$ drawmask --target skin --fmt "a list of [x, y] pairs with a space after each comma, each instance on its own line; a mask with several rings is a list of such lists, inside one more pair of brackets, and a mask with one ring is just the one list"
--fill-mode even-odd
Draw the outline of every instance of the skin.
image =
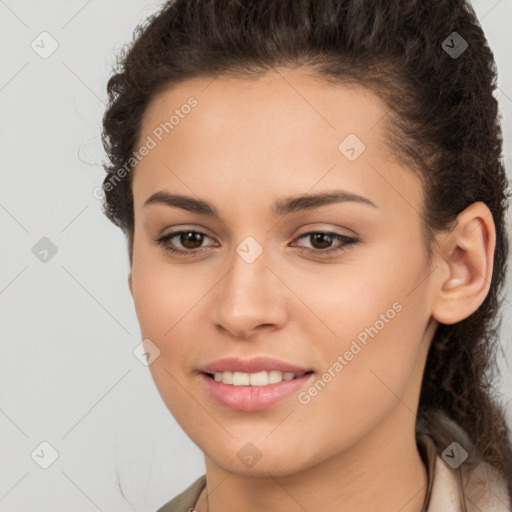
[[[423, 192], [417, 176], [394, 160], [385, 142], [386, 110], [377, 96], [365, 89], [323, 83], [302, 69], [281, 69], [255, 80], [195, 78], [163, 91], [151, 101], [144, 115], [139, 143], [193, 95], [199, 104], [140, 161], [133, 174], [135, 225], [133, 261], [128, 281], [144, 340], [149, 338], [161, 352], [149, 367], [161, 397], [178, 423], [205, 455], [208, 496], [204, 493], [195, 508], [200, 512], [279, 510], [285, 512], [308, 510], [338, 511], [421, 511], [428, 477], [416, 445], [414, 425], [427, 351], [438, 322], [457, 323], [477, 309], [489, 291], [496, 234], [491, 213], [483, 203], [475, 203], [460, 214], [454, 231], [440, 234], [429, 266], [419, 223]], [[197, 369], [224, 355], [245, 358], [266, 354], [315, 371], [317, 378], [348, 350], [356, 336], [374, 323], [397, 301], [403, 308], [308, 404], [301, 404], [295, 395], [266, 410], [257, 412], [234, 411], [217, 404], [205, 389]], [[342, 188], [370, 199], [377, 207], [354, 202], [339, 203], [274, 218], [269, 207], [277, 198]], [[221, 220], [161, 204], [143, 206], [148, 197], [161, 189], [214, 203]], [[178, 236], [167, 242], [182, 250], [205, 249], [198, 257], [171, 255], [155, 239], [180, 228], [198, 231], [208, 235], [195, 244]], [[326, 245], [302, 234], [314, 231], [356, 236], [359, 242], [325, 258], [303, 251], [341, 246], [335, 238]], [[367, 146], [355, 161], [349, 161], [337, 147], [352, 132]], [[264, 250], [250, 265], [235, 250], [250, 235]], [[250, 441], [262, 457], [250, 468], [236, 454]]]

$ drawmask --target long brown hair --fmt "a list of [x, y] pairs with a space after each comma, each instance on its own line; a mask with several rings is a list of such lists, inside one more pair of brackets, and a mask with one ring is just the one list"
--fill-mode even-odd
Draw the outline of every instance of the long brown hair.
[[[109, 104], [103, 119], [103, 142], [107, 155], [104, 211], [108, 218], [123, 230], [128, 240], [129, 257], [132, 262], [134, 221], [131, 173], [125, 171], [137, 147], [141, 118], [150, 100], [164, 87], [196, 76], [213, 77], [225, 74], [252, 79], [276, 66], [305, 67], [332, 82], [365, 86], [377, 94], [389, 110], [385, 132], [396, 159], [406, 164], [422, 181], [425, 199], [422, 212], [425, 246], [430, 257], [435, 234], [450, 229], [457, 215], [474, 202], [483, 201], [492, 213], [496, 229], [496, 246], [490, 291], [477, 311], [454, 325], [439, 324], [429, 352], [421, 390], [418, 417], [433, 435], [440, 453], [454, 440], [440, 417], [441, 413], [462, 427], [474, 444], [469, 464], [485, 460], [502, 474], [512, 496], [512, 449], [501, 405], [493, 384], [501, 318], [499, 314], [507, 262], [508, 244], [505, 221], [507, 180], [502, 160], [502, 137], [495, 91], [497, 74], [494, 58], [472, 6], [462, 0], [181, 0], [170, 1], [136, 29], [133, 40], [119, 58], [118, 67], [108, 83]], [[459, 54], [449, 53], [458, 44]]]

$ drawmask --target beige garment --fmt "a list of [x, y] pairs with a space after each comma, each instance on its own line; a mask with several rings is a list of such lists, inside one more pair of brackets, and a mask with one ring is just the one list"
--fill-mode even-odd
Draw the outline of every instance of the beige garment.
[[[418, 449], [427, 469], [428, 481], [426, 498], [423, 512], [512, 512], [512, 506], [504, 482], [500, 480], [496, 471], [487, 464], [480, 464], [468, 479], [463, 471], [464, 463], [455, 470], [439, 455], [433, 439], [427, 434], [417, 434]], [[206, 475], [203, 474], [188, 487], [166, 504], [159, 508], [157, 512], [192, 512], [199, 496], [206, 485]], [[464, 489], [464, 497], [461, 489]]]

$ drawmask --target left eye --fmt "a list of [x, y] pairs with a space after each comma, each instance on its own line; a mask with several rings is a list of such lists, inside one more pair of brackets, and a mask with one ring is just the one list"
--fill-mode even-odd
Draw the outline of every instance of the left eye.
[[[343, 251], [348, 247], [358, 242], [357, 238], [350, 237], [334, 232], [323, 232], [312, 232], [306, 233], [298, 237], [299, 240], [303, 238], [309, 238], [315, 244], [319, 244], [321, 248], [302, 248], [306, 251], [320, 256]], [[338, 246], [325, 248], [326, 244], [330, 244], [336, 240], [339, 242]]]
[[[205, 237], [210, 238], [204, 233], [192, 230], [183, 230], [167, 234], [156, 240], [159, 245], [162, 245], [165, 250], [173, 254], [190, 256], [194, 256], [208, 249], [204, 247], [200, 247]], [[319, 243], [320, 247], [307, 248], [302, 246], [301, 250], [319, 256], [343, 251], [348, 247], [357, 243], [357, 239], [333, 232], [328, 232], [316, 231], [303, 234], [296, 239], [297, 241], [308, 237], [315, 245]], [[170, 243], [176, 237], [184, 249], [176, 248], [174, 244]], [[334, 247], [329, 246], [335, 241], [339, 241], [338, 246]]]

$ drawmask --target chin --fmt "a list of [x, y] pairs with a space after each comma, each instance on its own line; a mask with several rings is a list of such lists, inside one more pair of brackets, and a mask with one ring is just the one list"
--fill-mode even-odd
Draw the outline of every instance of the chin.
[[[300, 450], [292, 443], [287, 445], [282, 438], [277, 438], [273, 441], [265, 440], [252, 442], [248, 441], [243, 443], [232, 438], [226, 446], [219, 443], [212, 445], [212, 451], [206, 446], [199, 448], [204, 452], [207, 465], [213, 464], [228, 472], [232, 472], [236, 474], [256, 477], [281, 476], [291, 475], [306, 469], [318, 462], [308, 458], [307, 447], [301, 446]], [[311, 447], [312, 455], [314, 452], [313, 446]]]
[[258, 477], [267, 477], [271, 475], [274, 477], [282, 477], [297, 473], [306, 467], [291, 465], [289, 460], [277, 460], [273, 459], [264, 461], [263, 457], [251, 467], [249, 467], [237, 459], [219, 460], [214, 460], [215, 464], [223, 469], [227, 472], [231, 472], [240, 475]]

